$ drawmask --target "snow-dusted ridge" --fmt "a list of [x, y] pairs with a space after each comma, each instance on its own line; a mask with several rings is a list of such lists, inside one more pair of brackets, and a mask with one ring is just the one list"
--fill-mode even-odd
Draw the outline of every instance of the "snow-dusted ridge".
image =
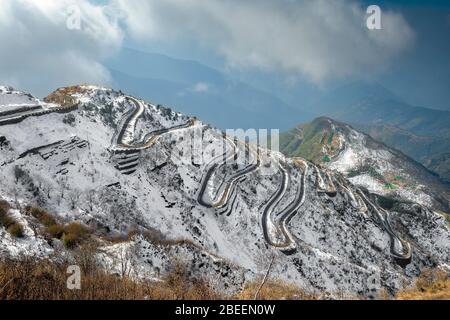
[[[138, 276], [157, 279], [176, 256], [182, 256], [196, 274], [218, 277], [229, 290], [237, 290], [245, 280], [266, 271], [268, 258], [276, 255], [270, 276], [283, 279], [312, 291], [325, 292], [347, 291], [352, 294], [374, 296], [381, 286], [393, 292], [418, 275], [424, 267], [445, 266], [450, 257], [449, 228], [444, 218], [415, 203], [385, 211], [378, 205], [374, 196], [362, 188], [357, 187], [333, 170], [321, 168], [303, 159], [293, 159], [238, 142], [221, 157], [210, 153], [215, 145], [223, 145], [223, 134], [199, 121], [109, 89], [92, 86], [79, 86], [59, 89], [46, 103], [58, 104], [66, 113], [51, 112], [37, 116], [28, 116], [15, 123], [0, 124], [0, 195], [11, 202], [18, 196], [23, 203], [34, 203], [46, 208], [67, 220], [79, 220], [120, 234], [134, 228], [158, 230], [171, 239], [188, 239], [193, 245], [175, 244], [165, 249], [138, 237], [130, 243], [105, 247], [101, 256], [108, 268], [117, 273], [114, 260], [125, 246], [134, 248], [130, 259], [134, 259]], [[215, 161], [174, 161], [173, 148], [189, 150], [194, 130], [201, 131], [204, 156]], [[15, 246], [1, 228], [0, 245], [5, 251], [31, 253], [31, 249]], [[240, 158], [229, 154], [249, 151], [249, 161], [237, 164], [226, 160]], [[23, 241], [33, 242], [37, 236], [28, 233]], [[373, 285], [373, 277], [379, 280], [379, 288]], [[53, 248], [42, 245], [42, 253]], [[15, 211], [20, 219], [28, 219]]]
[[288, 154], [300, 155], [313, 160], [332, 170], [337, 171], [345, 175], [352, 183], [384, 197], [415, 202], [434, 210], [439, 210], [445, 212], [450, 212], [450, 187], [442, 182], [439, 178], [420, 164], [397, 150], [391, 148], [373, 139], [368, 135], [354, 129], [350, 125], [324, 117], [320, 117], [309, 123], [301, 125], [282, 136], [282, 150]]

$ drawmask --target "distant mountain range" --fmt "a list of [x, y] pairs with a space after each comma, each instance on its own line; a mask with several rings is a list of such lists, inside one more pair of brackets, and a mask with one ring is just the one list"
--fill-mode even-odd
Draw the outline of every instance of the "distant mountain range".
[[353, 82], [321, 93], [315, 92], [309, 94], [317, 97], [303, 100], [292, 98], [299, 89], [297, 86], [274, 93], [262, 90], [222, 72], [194, 61], [177, 59], [159, 54], [142, 52], [131, 49], [124, 49], [106, 63], [113, 78], [114, 87], [147, 99], [152, 99], [153, 103], [168, 105], [186, 114], [195, 115], [222, 129], [233, 128], [274, 128], [285, 131], [300, 123], [309, 121], [319, 116], [325, 116], [348, 123], [387, 145], [403, 152], [439, 175], [443, 181], [450, 183], [450, 112], [409, 105], [389, 90], [378, 84], [362, 82]]
[[449, 152], [450, 148], [450, 112], [412, 106], [405, 103], [398, 97], [380, 85], [357, 82], [341, 87], [330, 92], [307, 108], [313, 110], [317, 116], [325, 116], [348, 123], [378, 140], [403, 152], [435, 172], [446, 182], [450, 182]]
[[139, 52], [131, 49], [124, 49], [107, 63], [112, 75], [115, 88], [123, 90], [146, 99], [151, 99], [154, 103], [167, 105], [186, 114], [195, 115], [222, 129], [235, 128], [273, 128], [286, 130], [296, 124], [299, 118], [303, 121], [313, 119], [313, 113], [300, 112], [277, 97], [233, 78], [219, 71], [194, 61], [176, 59], [160, 54]]
[[341, 87], [332, 91], [310, 106], [316, 114], [335, 118], [335, 119], [353, 123], [370, 124], [388, 124], [421, 136], [437, 136], [450, 138], [450, 111], [446, 111], [412, 106], [405, 103], [391, 92], [385, 88], [377, 84], [369, 84], [358, 82]]

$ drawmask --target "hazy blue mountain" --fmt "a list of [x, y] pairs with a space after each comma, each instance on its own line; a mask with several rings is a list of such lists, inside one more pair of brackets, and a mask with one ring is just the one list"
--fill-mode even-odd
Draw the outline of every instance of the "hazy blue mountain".
[[318, 115], [330, 116], [336, 119], [352, 123], [369, 124], [389, 124], [404, 130], [407, 130], [417, 135], [446, 137], [450, 137], [450, 111], [445, 111], [413, 106], [406, 103], [387, 89], [377, 84], [370, 84], [358, 82], [341, 87], [330, 92], [311, 106], [311, 109], [315, 111]]
[[420, 162], [439, 175], [445, 181], [450, 182], [449, 152], [450, 148], [450, 112], [409, 105], [390, 91], [379, 84], [371, 84], [359, 82], [349, 84], [331, 91], [311, 105], [310, 109], [315, 111], [319, 115], [328, 116], [349, 123], [373, 137], [373, 138], [401, 151]]
[[201, 82], [217, 85], [224, 85], [225, 81], [224, 77], [219, 71], [191, 60], [176, 59], [165, 55], [154, 53], [143, 52], [128, 48], [124, 48], [119, 53], [115, 55], [107, 62], [107, 66], [112, 69], [121, 71], [131, 76], [142, 78], [149, 78], [165, 80], [188, 84], [193, 84]]
[[445, 182], [450, 183], [450, 153], [447, 151], [450, 150], [450, 138], [430, 135], [417, 135], [409, 131], [387, 124], [367, 124], [365, 125], [359, 124], [354, 126], [372, 136], [373, 138], [383, 142], [388, 145], [400, 150], [414, 159], [420, 162], [432, 171], [438, 174]]
[[277, 97], [223, 74], [219, 71], [194, 61], [174, 59], [163, 55], [151, 53], [145, 53], [129, 49], [125, 49], [108, 62], [114, 82], [115, 87], [146, 99], [151, 99], [154, 103], [167, 105], [180, 112], [195, 115], [214, 125], [224, 129], [229, 128], [277, 128], [284, 130], [293, 126], [300, 120], [305, 121], [312, 119], [313, 115], [290, 106]]

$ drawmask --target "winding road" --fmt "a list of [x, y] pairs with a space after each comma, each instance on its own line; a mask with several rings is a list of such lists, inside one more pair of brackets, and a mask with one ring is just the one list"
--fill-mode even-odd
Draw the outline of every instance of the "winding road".
[[[229, 147], [224, 149], [224, 153], [213, 158], [207, 166], [201, 180], [197, 198], [198, 203], [205, 207], [220, 210], [222, 214], [230, 215], [238, 200], [236, 186], [245, 179], [247, 175], [259, 169], [261, 165], [261, 157], [259, 148], [243, 142], [231, 139], [223, 133], [222, 138]], [[297, 168], [301, 168], [301, 176], [299, 181], [294, 181], [284, 160], [276, 160], [281, 180], [278, 188], [265, 204], [262, 214], [262, 230], [265, 242], [287, 254], [294, 252], [297, 248], [297, 241], [290, 231], [288, 226], [294, 216], [298, 214], [305, 201], [307, 184], [306, 179], [310, 166], [305, 160], [298, 158], [291, 159]], [[155, 130], [147, 133], [140, 138], [136, 138], [136, 127], [139, 120], [144, 114], [146, 106], [140, 101], [130, 96], [124, 98], [131, 102], [133, 107], [124, 114], [112, 139], [110, 150], [114, 153], [116, 163], [116, 168], [124, 174], [130, 174], [135, 172], [140, 160], [141, 151], [150, 148], [165, 134], [193, 127], [196, 123], [196, 119], [190, 119], [185, 123], [172, 127]], [[320, 169], [315, 165], [311, 164], [316, 178], [316, 192], [324, 193], [331, 197], [336, 197], [339, 188], [353, 207], [365, 214], [372, 214], [372, 217], [390, 237], [390, 254], [403, 265], [411, 262], [412, 252], [411, 245], [396, 234], [391, 225], [389, 219], [390, 213], [371, 201], [362, 190], [357, 187], [354, 193], [342, 175], [335, 175], [324, 169], [324, 178]], [[53, 107], [45, 108], [39, 105], [27, 106], [18, 106], [17, 109], [0, 112], [0, 126], [20, 122], [28, 117], [43, 115], [54, 112], [69, 112], [77, 108], [77, 103], [69, 106]], [[283, 207], [282, 202], [286, 195], [287, 189], [296, 187], [294, 199]], [[236, 161], [243, 157], [242, 167], [227, 175], [226, 166], [230, 164], [237, 165]], [[214, 177], [221, 168], [225, 174], [219, 186], [213, 186]], [[249, 159], [245, 161], [248, 153]]]
[[[198, 203], [203, 206], [209, 208], [221, 209], [226, 207], [228, 205], [230, 197], [234, 197], [236, 185], [245, 178], [245, 176], [258, 169], [261, 163], [259, 151], [252, 148], [248, 143], [244, 143], [240, 141], [235, 142], [225, 135], [223, 135], [224, 138], [232, 147], [233, 152], [228, 155], [226, 149], [223, 155], [214, 158], [207, 166], [206, 172], [202, 178], [201, 184], [197, 198]], [[246, 166], [230, 175], [225, 177], [225, 178], [217, 189], [216, 196], [212, 199], [208, 199], [209, 197], [205, 195], [212, 178], [219, 168], [232, 163], [239, 159], [242, 153], [239, 146], [237, 145], [244, 146], [244, 150], [248, 151], [249, 155], [252, 154], [254, 159]], [[246, 157], [246, 152], [242, 154]]]
[[[282, 177], [280, 185], [278, 189], [265, 206], [262, 217], [262, 224], [263, 234], [266, 242], [272, 246], [277, 248], [286, 253], [293, 253], [296, 249], [296, 241], [294, 237], [287, 227], [292, 218], [296, 215], [303, 204], [305, 200], [306, 188], [306, 177], [309, 167], [305, 160], [299, 159], [294, 159], [294, 163], [298, 166], [303, 167], [302, 174], [295, 197], [287, 206], [278, 213], [274, 214], [276, 206], [278, 206], [285, 195], [289, 185], [291, 185], [291, 178], [283, 163], [279, 162], [279, 169]], [[275, 222], [273, 216], [279, 216], [278, 223]]]
[[153, 131], [146, 134], [140, 140], [136, 140], [135, 133], [136, 125], [138, 120], [145, 113], [145, 105], [140, 101], [130, 96], [126, 96], [125, 99], [130, 100], [135, 107], [125, 113], [121, 120], [117, 130], [112, 139], [112, 145], [110, 148], [114, 155], [113, 157], [116, 162], [115, 167], [123, 174], [128, 175], [134, 173], [137, 169], [140, 159], [140, 152], [153, 146], [162, 135], [179, 130], [190, 128], [195, 125], [195, 119], [190, 119], [184, 124], [168, 128], [164, 128]]
[[192, 127], [195, 123], [195, 119], [190, 119], [184, 124], [168, 128], [163, 128], [147, 133], [144, 137], [137, 141], [135, 137], [135, 130], [137, 121], [143, 114], [145, 110], [145, 105], [140, 101], [132, 97], [128, 96], [126, 98], [134, 104], [135, 108], [125, 114], [121, 125], [117, 135], [113, 139], [113, 146], [111, 149], [116, 151], [125, 150], [144, 150], [152, 147], [161, 136], [167, 133]]
[[314, 171], [316, 176], [317, 192], [322, 193], [324, 193], [331, 197], [333, 197], [337, 195], [337, 191], [332, 179], [328, 171], [325, 174], [327, 182], [326, 186], [324, 180], [320, 171], [316, 165], [314, 165], [315, 170]]
[[21, 107], [21, 108], [14, 110], [5, 111], [1, 113], [0, 118], [0, 126], [15, 124], [20, 122], [24, 120], [29, 117], [37, 117], [45, 115], [52, 113], [62, 113], [74, 111], [78, 108], [78, 104], [74, 104], [69, 106], [51, 107], [45, 104], [45, 109], [42, 105], [37, 105], [32, 107], [26, 108]]
[[389, 219], [389, 213], [385, 210], [381, 208], [380, 209], [367, 198], [362, 191], [359, 191], [359, 194], [372, 210], [372, 211], [383, 228], [389, 235], [391, 240], [391, 255], [395, 258], [399, 260], [409, 262], [412, 256], [412, 252], [410, 244], [404, 240], [399, 237], [393, 230], [390, 224]]
[[[261, 164], [259, 149], [241, 141], [233, 140], [224, 134], [222, 136], [226, 146], [223, 153], [215, 157], [209, 162], [201, 179], [197, 197], [198, 203], [205, 207], [220, 210], [220, 214], [231, 214], [237, 200], [236, 185], [245, 179], [247, 175], [257, 170]], [[298, 182], [294, 199], [287, 205], [282, 208], [282, 201], [286, 194], [287, 190], [295, 184], [283, 161], [277, 160], [278, 170], [281, 176], [281, 181], [277, 190], [265, 204], [262, 215], [262, 231], [266, 242], [286, 254], [290, 254], [296, 251], [297, 247], [296, 239], [288, 229], [288, 225], [294, 216], [298, 214], [301, 207], [305, 203], [306, 191], [306, 177], [310, 166], [305, 160], [298, 158], [293, 159], [295, 166], [302, 169], [301, 178]], [[390, 249], [391, 255], [402, 263], [410, 263], [412, 252], [410, 244], [399, 237], [393, 230], [389, 222], [389, 213], [371, 202], [361, 190], [357, 189], [355, 193], [347, 185], [347, 181], [341, 176], [334, 176], [327, 170], [323, 171], [325, 175], [323, 178], [321, 171], [316, 165], [312, 165], [314, 174], [316, 178], [316, 192], [324, 193], [330, 197], [336, 197], [339, 188], [353, 207], [363, 213], [373, 213], [383, 229], [389, 234], [391, 242]], [[169, 128], [164, 128], [147, 133], [138, 141], [135, 136], [136, 123], [146, 110], [143, 103], [131, 97], [125, 97], [135, 105], [133, 109], [126, 113], [121, 122], [120, 128], [113, 139], [113, 150], [122, 154], [117, 168], [127, 174], [132, 173], [139, 161], [139, 152], [154, 145], [160, 136], [173, 131], [189, 128], [195, 124], [195, 120], [190, 120], [186, 123]], [[225, 166], [232, 164], [234, 167], [238, 159], [249, 154], [249, 160], [242, 163], [248, 163], [242, 168], [227, 174]], [[219, 170], [223, 171], [224, 177], [219, 185], [215, 187], [213, 181]]]
[[[296, 247], [296, 241], [287, 227], [290, 221], [298, 212], [305, 200], [306, 184], [305, 178], [309, 167], [307, 162], [301, 159], [294, 158], [294, 163], [303, 168], [301, 182], [298, 187], [295, 199], [279, 212], [274, 214], [279, 206], [290, 184], [292, 184], [290, 175], [282, 162], [278, 163], [281, 180], [279, 187], [267, 202], [262, 215], [262, 228], [265, 241], [270, 245], [281, 250], [282, 252], [289, 253], [295, 251]], [[405, 265], [411, 261], [412, 253], [411, 247], [409, 243], [398, 236], [394, 231], [389, 221], [389, 213], [371, 202], [362, 191], [358, 188], [356, 194], [346, 185], [348, 184], [342, 176], [337, 175], [334, 180], [330, 173], [326, 171], [327, 187], [317, 166], [313, 165], [314, 171], [316, 178], [316, 188], [319, 193], [325, 193], [331, 197], [335, 197], [337, 193], [336, 185], [344, 192], [351, 205], [362, 213], [366, 213], [370, 212], [374, 213], [382, 228], [387, 232], [390, 237], [390, 250], [391, 254], [400, 264]], [[280, 217], [276, 222], [274, 217]]]
[[336, 183], [340, 188], [340, 189], [344, 191], [344, 193], [349, 197], [347, 198], [352, 206], [356, 209], [360, 209], [361, 210], [363, 208], [361, 204], [357, 199], [355, 195], [351, 189], [345, 186], [346, 183], [344, 179], [340, 174], [339, 176], [338, 174]]

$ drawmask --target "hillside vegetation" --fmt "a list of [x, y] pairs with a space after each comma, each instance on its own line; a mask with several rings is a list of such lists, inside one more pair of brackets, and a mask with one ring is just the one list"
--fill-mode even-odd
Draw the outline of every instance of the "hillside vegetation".
[[335, 128], [330, 127], [330, 124], [327, 118], [322, 117], [317, 119], [312, 122], [304, 124], [292, 129], [291, 130], [280, 135], [280, 151], [287, 155], [294, 157], [301, 157], [317, 163], [324, 162], [328, 162], [330, 158], [334, 156], [339, 150], [339, 142], [338, 142]]
[[[175, 262], [172, 270], [159, 281], [146, 281], [133, 279], [128, 276], [119, 276], [108, 273], [96, 263], [88, 248], [85, 252], [78, 251], [75, 257], [75, 261], [70, 262], [66, 260], [56, 263], [49, 260], [36, 260], [32, 258], [11, 259], [7, 258], [0, 259], [0, 300], [169, 300], [177, 300], [181, 299], [196, 300], [214, 300], [219, 299], [242, 300], [252, 300], [256, 296], [258, 300], [314, 300], [324, 298], [319, 295], [309, 293], [294, 285], [275, 279], [267, 281], [261, 288], [261, 279], [246, 283], [240, 292], [231, 295], [216, 291], [211, 284], [210, 279], [199, 279], [191, 278], [186, 267]], [[450, 280], [448, 274], [441, 271], [429, 270], [416, 280], [414, 287], [404, 289], [397, 294], [394, 299], [399, 300], [450, 300]], [[80, 264], [82, 269], [80, 290], [68, 290], [67, 285], [67, 267], [73, 263]], [[361, 298], [355, 296], [342, 295], [336, 294], [335, 299], [353, 300]], [[381, 290], [377, 299], [393, 299]]]

